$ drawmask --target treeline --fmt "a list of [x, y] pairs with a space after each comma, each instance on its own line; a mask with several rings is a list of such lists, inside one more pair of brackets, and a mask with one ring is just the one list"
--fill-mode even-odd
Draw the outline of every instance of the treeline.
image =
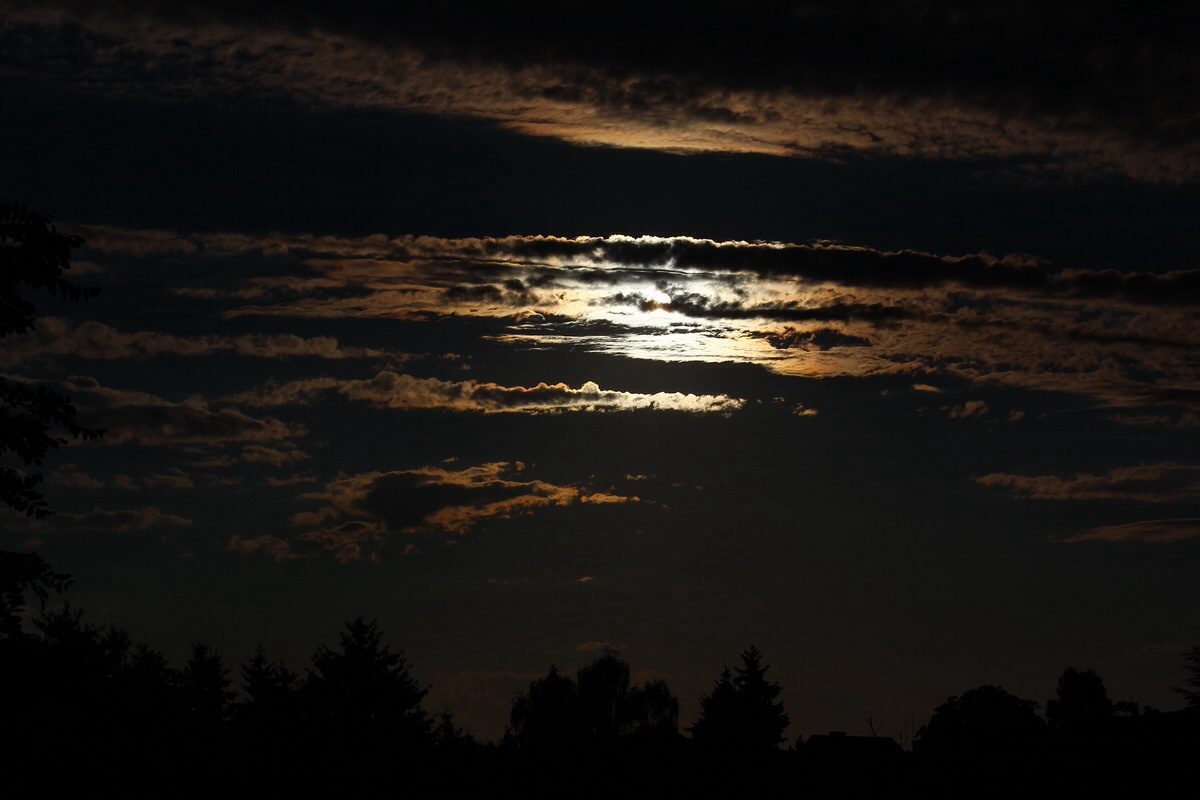
[[[431, 715], [423, 705], [426, 693], [401, 652], [392, 650], [375, 623], [360, 617], [346, 624], [335, 646], [318, 646], [302, 676], [259, 649], [234, 671], [207, 645], [195, 643], [183, 668], [173, 668], [162, 653], [113, 626], [95, 626], [69, 604], [46, 611], [47, 598], [71, 583], [34, 554], [0, 553], [0, 663], [3, 667], [3, 721], [10, 776], [45, 774], [86, 784], [117, 769], [127, 789], [173, 790], [182, 778], [196, 785], [233, 780], [294, 789], [364, 787], [380, 781], [437, 781], [443, 792], [456, 793], [515, 785], [524, 794], [603, 794], [636, 785], [644, 792], [762, 787], [830, 796], [892, 790], [939, 794], [986, 793], [1037, 783], [1065, 791], [1122, 785], [1133, 788], [1191, 771], [1200, 738], [1200, 646], [1186, 654], [1185, 710], [1164, 713], [1110, 700], [1101, 678], [1093, 670], [1066, 669], [1042, 717], [1038, 703], [1013, 696], [999, 687], [981, 686], [944, 702], [904, 748], [892, 738], [829, 733], [784, 740], [789, 720], [761, 653], [752, 646], [740, 654], [740, 666], [724, 670], [701, 700], [699, 717], [681, 729], [678, 700], [662, 680], [631, 684], [630, 666], [611, 650], [570, 675], [554, 668], [514, 698], [505, 735], [499, 743], [479, 743], [457, 725], [450, 709]], [[29, 601], [43, 606], [26, 631], [20, 615]]]

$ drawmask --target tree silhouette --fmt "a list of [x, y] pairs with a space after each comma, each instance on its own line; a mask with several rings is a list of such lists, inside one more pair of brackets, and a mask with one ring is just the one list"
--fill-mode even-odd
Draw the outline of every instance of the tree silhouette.
[[984, 769], [994, 773], [1006, 768], [1029, 765], [1041, 756], [1045, 742], [1045, 724], [1036, 712], [1038, 705], [1035, 701], [1018, 698], [997, 686], [984, 685], [966, 692], [960, 697], [951, 697], [936, 709], [929, 722], [918, 731], [914, 739], [914, 752], [928, 763], [960, 769]]
[[430, 741], [432, 722], [420, 705], [429, 688], [419, 687], [402, 652], [393, 653], [385, 643], [375, 621], [366, 622], [361, 616], [346, 625], [340, 636], [340, 646], [337, 651], [321, 645], [314, 655], [305, 688], [310, 711], [315, 721], [333, 735], [379, 743], [426, 744]]
[[530, 684], [530, 689], [513, 700], [507, 739], [519, 748], [535, 752], [559, 752], [582, 748], [606, 750], [634, 741], [644, 744], [669, 742], [677, 736], [678, 703], [663, 680], [653, 681], [643, 685], [630, 686], [630, 666], [614, 650], [610, 650], [588, 665], [580, 668], [576, 681], [562, 674], [552, 665], [546, 677]]
[[471, 735], [456, 725], [451, 709], [447, 706], [443, 706], [436, 716], [433, 731], [433, 744], [441, 750], [459, 751], [475, 746], [475, 740]]
[[[62, 274], [68, 269], [71, 250], [85, 244], [81, 237], [60, 233], [45, 217], [22, 206], [3, 203], [0, 207], [0, 338], [33, 330], [35, 307], [21, 293], [22, 289], [46, 290], [73, 302], [89, 299], [98, 293], [98, 289], [78, 287], [65, 279]], [[68, 442], [57, 433], [63, 429], [77, 440], [91, 440], [103, 435], [103, 430], [83, 427], [76, 421], [76, 410], [65, 395], [25, 381], [0, 377], [0, 456], [11, 454], [20, 459], [25, 467], [40, 466], [48, 452]], [[41, 473], [0, 466], [0, 501], [18, 511], [40, 519], [52, 513], [44, 498], [35, 488], [42, 480]]]
[[738, 746], [740, 729], [737, 690], [733, 682], [731, 670], [726, 666], [709, 694], [700, 696], [701, 709], [699, 718], [690, 730], [694, 741], [705, 748], [722, 749]]
[[583, 736], [583, 728], [578, 713], [578, 690], [575, 681], [559, 672], [557, 666], [551, 665], [547, 676], [531, 683], [528, 692], [520, 694], [514, 699], [511, 710], [508, 737], [518, 748], [537, 752], [567, 750], [577, 747]]
[[252, 656], [240, 667], [241, 685], [244, 698], [235, 708], [235, 715], [241, 722], [257, 726], [293, 725], [299, 718], [298, 676], [284, 666], [282, 662], [270, 662], [261, 643]]
[[1075, 668], [1068, 668], [1059, 676], [1055, 698], [1047, 701], [1046, 714], [1050, 729], [1059, 740], [1072, 746], [1081, 745], [1094, 741], [1105, 734], [1115, 715], [1115, 709], [1107, 694], [1103, 681], [1093, 669], [1079, 670]]
[[578, 694], [578, 712], [586, 737], [595, 742], [610, 744], [615, 742], [621, 735], [625, 726], [626, 707], [630, 681], [630, 666], [618, 657], [615, 651], [609, 650], [591, 664], [580, 668], [577, 676]]
[[632, 687], [629, 692], [626, 704], [626, 735], [631, 738], [665, 743], [673, 741], [678, 737], [679, 704], [664, 680], [654, 680], [642, 685]]
[[782, 703], [777, 699], [781, 691], [781, 686], [765, 679], [769, 667], [762, 664], [762, 654], [752, 645], [740, 654], [743, 664], [733, 674], [726, 666], [710, 694], [701, 697], [701, 714], [691, 730], [694, 741], [703, 748], [746, 753], [762, 753], [774, 751], [786, 741], [784, 732], [790, 722]]
[[0, 551], [0, 639], [17, 639], [23, 636], [20, 614], [27, 601], [27, 593], [32, 592], [43, 609], [50, 592], [62, 592], [71, 585], [72, 579], [68, 574], [53, 572], [48, 563], [35, 553], [20, 553]]
[[224, 721], [228, 704], [234, 696], [229, 689], [231, 682], [221, 656], [205, 644], [194, 643], [190, 656], [181, 672], [179, 681], [185, 712], [194, 727], [198, 729], [212, 729]]
[[1182, 695], [1188, 708], [1200, 708], [1200, 646], [1193, 646], [1190, 651], [1184, 654], [1185, 668], [1188, 674], [1184, 687], [1174, 687], [1174, 691]]

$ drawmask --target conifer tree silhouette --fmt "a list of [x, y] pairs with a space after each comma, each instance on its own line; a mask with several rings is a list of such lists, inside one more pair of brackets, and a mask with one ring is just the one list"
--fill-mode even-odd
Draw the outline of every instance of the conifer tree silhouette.
[[1200, 646], [1193, 646], [1189, 651], [1183, 655], [1188, 676], [1183, 687], [1173, 687], [1174, 691], [1182, 695], [1188, 708], [1200, 709]]
[[255, 726], [289, 726], [299, 720], [298, 676], [284, 666], [282, 662], [271, 662], [267, 657], [264, 647], [260, 644], [242, 666], [240, 671], [243, 699], [237, 706], [235, 712], [237, 719], [243, 723]]
[[190, 656], [181, 672], [179, 681], [186, 715], [196, 729], [212, 729], [225, 720], [227, 707], [234, 695], [229, 689], [231, 682], [221, 656], [204, 643], [194, 643]]
[[360, 617], [345, 625], [337, 651], [321, 645], [314, 655], [305, 688], [314, 721], [325, 727], [329, 734], [361, 740], [372, 739], [380, 743], [429, 744], [433, 723], [420, 705], [429, 688], [421, 688], [411, 673], [403, 652], [392, 652], [384, 642], [377, 623]]
[[762, 664], [762, 655], [753, 644], [740, 654], [742, 664], [733, 674], [726, 666], [711, 693], [701, 697], [700, 717], [690, 730], [694, 740], [702, 748], [748, 753], [773, 751], [786, 741], [784, 732], [790, 721], [778, 696], [782, 690], [779, 684], [768, 681], [766, 675], [769, 667]]

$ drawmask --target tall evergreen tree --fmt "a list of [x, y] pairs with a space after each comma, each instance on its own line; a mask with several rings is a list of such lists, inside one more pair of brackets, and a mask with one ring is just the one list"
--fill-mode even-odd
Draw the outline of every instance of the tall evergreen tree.
[[726, 749], [737, 742], [739, 728], [737, 717], [737, 691], [732, 679], [732, 674], [726, 665], [709, 695], [701, 695], [700, 702], [701, 708], [699, 717], [690, 730], [694, 741], [699, 746], [714, 749]]
[[1193, 646], [1190, 651], [1184, 654], [1185, 666], [1188, 676], [1184, 687], [1173, 687], [1175, 691], [1183, 696], [1188, 708], [1200, 708], [1200, 646]]
[[784, 732], [790, 721], [779, 698], [781, 686], [766, 679], [769, 667], [762, 664], [762, 655], [753, 645], [740, 654], [742, 665], [733, 673], [726, 667], [708, 695], [702, 696], [700, 717], [691, 729], [694, 741], [702, 748], [746, 753], [775, 751], [785, 740]]
[[231, 683], [221, 655], [205, 644], [195, 642], [189, 658], [180, 674], [180, 688], [186, 716], [196, 728], [212, 728], [225, 721], [227, 706], [234, 696], [229, 688]]
[[762, 654], [752, 645], [740, 654], [744, 665], [737, 669], [733, 682], [737, 691], [741, 711], [745, 716], [745, 729], [748, 745], [755, 749], [776, 749], [787, 740], [784, 733], [790, 721], [782, 703], [778, 698], [782, 686], [766, 679], [767, 666], [762, 663]]
[[237, 705], [236, 716], [243, 723], [259, 726], [287, 726], [297, 721], [299, 712], [297, 675], [286, 668], [282, 662], [272, 662], [267, 658], [264, 647], [260, 644], [252, 655], [242, 666], [240, 671], [243, 700]]
[[403, 652], [392, 652], [386, 644], [375, 620], [368, 622], [361, 616], [346, 625], [340, 636], [340, 647], [336, 650], [321, 645], [314, 655], [305, 688], [310, 711], [315, 721], [333, 735], [385, 743], [426, 744], [430, 742], [432, 722], [420, 704], [429, 688], [421, 688], [411, 673]]

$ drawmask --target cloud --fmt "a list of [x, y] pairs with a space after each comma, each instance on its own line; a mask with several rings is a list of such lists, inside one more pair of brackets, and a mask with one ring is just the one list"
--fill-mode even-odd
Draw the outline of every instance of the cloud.
[[256, 418], [234, 408], [211, 408], [203, 398], [194, 396], [181, 402], [174, 402], [146, 392], [122, 390], [103, 386], [93, 378], [73, 376], [60, 384], [80, 408], [80, 417], [105, 428], [107, 433], [99, 442], [112, 445], [133, 443], [148, 446], [193, 444], [210, 445], [240, 442], [258, 443], [279, 441], [303, 435], [306, 429], [270, 417]]
[[145, 478], [143, 482], [147, 487], [154, 488], [169, 487], [167, 488], [187, 489], [194, 488], [195, 482], [193, 478], [183, 470], [177, 467], [172, 467], [164, 474], [152, 475]]
[[576, 582], [582, 584], [593, 582], [599, 579], [594, 576], [586, 575], [577, 579]]
[[83, 472], [74, 464], [64, 463], [52, 472], [50, 476], [50, 481], [56, 484], [83, 489], [93, 490], [102, 488], [106, 485], [104, 481]]
[[1193, 411], [1186, 411], [1177, 415], [1144, 413], [1146, 414], [1115, 414], [1110, 419], [1115, 422], [1122, 425], [1137, 427], [1190, 428], [1200, 427], [1200, 413]]
[[316, 476], [309, 474], [296, 474], [281, 478], [270, 476], [266, 477], [266, 485], [274, 487], [281, 487], [299, 484], [316, 483]]
[[153, 506], [120, 510], [107, 510], [96, 507], [89, 512], [79, 513], [60, 513], [44, 521], [53, 530], [58, 532], [81, 531], [105, 531], [121, 533], [144, 530], [166, 526], [185, 526], [193, 524], [191, 520], [177, 515], [166, 513]]
[[[379, 560], [385, 539], [396, 534], [439, 533], [462, 534], [487, 521], [527, 515], [547, 508], [577, 505], [608, 505], [640, 502], [638, 497], [593, 491], [584, 485], [562, 485], [525, 477], [526, 466], [520, 462], [494, 462], [455, 470], [429, 466], [417, 469], [342, 475], [318, 490], [301, 495], [301, 499], [325, 503], [314, 510], [295, 513], [290, 520], [292, 527], [311, 529], [289, 540], [266, 537], [230, 540], [229, 550], [246, 553], [264, 552], [278, 561], [327, 554], [342, 562], [363, 559]], [[404, 554], [416, 554], [416, 546], [404, 549]]]
[[944, 407], [948, 412], [948, 416], [952, 419], [963, 419], [975, 417], [982, 417], [988, 414], [990, 410], [985, 401], [979, 400], [970, 400], [961, 405], [950, 407]]
[[679, 2], [640, 4], [635, 17], [606, 5], [453, 2], [375, 7], [366, 15], [354, 4], [196, 2], [184, 7], [133, 0], [113, 6], [63, 0], [8, 8], [0, 36], [17, 76], [110, 95], [218, 100], [238, 91], [330, 108], [361, 107], [487, 119], [522, 133], [584, 144], [684, 152], [750, 152], [784, 157], [843, 158], [855, 153], [904, 158], [993, 160], [1022, 173], [1120, 172], [1149, 182], [1191, 180], [1199, 172], [1190, 115], [1200, 66], [1181, 31], [1193, 27], [1187, 9], [1162, 8], [1136, 19], [1098, 6], [1047, 6], [839, 4], [767, 4], [750, 13], [735, 4], [696, 5]]
[[289, 560], [308, 558], [312, 555], [307, 556], [293, 551], [288, 542], [270, 535], [262, 535], [249, 539], [243, 539], [236, 534], [231, 537], [226, 549], [230, 552], [246, 554], [265, 554], [273, 558], [277, 563]]
[[737, 410], [745, 401], [724, 395], [700, 395], [664, 392], [649, 394], [601, 389], [595, 382], [588, 381], [576, 389], [562, 383], [552, 384], [540, 383], [532, 387], [511, 387], [473, 381], [449, 382], [434, 378], [420, 378], [390, 371], [381, 371], [371, 380], [342, 380], [323, 378], [294, 381], [228, 397], [227, 401], [253, 407], [312, 403], [331, 396], [341, 396], [348, 400], [397, 409], [441, 409], [453, 411], [491, 413], [518, 412], [659, 410], [698, 413], [722, 413]]
[[265, 464], [276, 467], [281, 467], [299, 461], [308, 460], [312, 457], [307, 453], [297, 448], [292, 447], [287, 449], [256, 444], [251, 444], [244, 447], [239, 457], [240, 461], [247, 463], [256, 463]]
[[1025, 476], [1012, 474], [996, 473], [974, 478], [974, 482], [984, 486], [1008, 489], [1019, 499], [1066, 501], [1093, 500], [1126, 500], [1150, 503], [1160, 503], [1193, 500], [1200, 495], [1200, 466], [1163, 462], [1156, 464], [1111, 469], [1103, 475], [1080, 474], [1067, 478], [1050, 475]]
[[[396, 237], [341, 237], [275, 233], [256, 235], [217, 233], [171, 233], [193, 247], [171, 256], [200, 286], [225, 292], [221, 314], [239, 317], [386, 318], [412, 324], [441, 320], [470, 325], [490, 342], [521, 347], [568, 348], [636, 359], [755, 364], [779, 374], [817, 379], [901, 376], [920, 392], [960, 384], [1075, 394], [1107, 407], [1143, 411], [1127, 418], [1148, 421], [1147, 409], [1200, 406], [1200, 372], [1193, 357], [1200, 340], [1193, 318], [1200, 307], [1200, 269], [1164, 273], [1054, 268], [1033, 256], [945, 255], [908, 250], [888, 251], [842, 244], [718, 241], [689, 237], [626, 236]], [[415, 377], [392, 368], [360, 380], [309, 377], [227, 397], [242, 406], [307, 404], [335, 396], [395, 408], [440, 408], [487, 413], [645, 408], [728, 412], [742, 401], [725, 395], [641, 394], [562, 384], [527, 386]], [[203, 353], [318, 354], [328, 359], [383, 353], [344, 347], [331, 338], [263, 337], [154, 338], [160, 334], [122, 334], [101, 326], [82, 338], [98, 352], [175, 352], [190, 346]], [[228, 256], [272, 252], [270, 274], [229, 276], [219, 263]], [[111, 247], [141, 246], [139, 239], [103, 229]], [[75, 341], [85, 329], [67, 326], [47, 333]], [[59, 352], [66, 344], [32, 344], [30, 352]], [[236, 296], [247, 288], [255, 288], [254, 300]]]
[[1173, 543], [1200, 537], [1200, 518], [1179, 518], [1175, 519], [1150, 520], [1131, 523], [1093, 528], [1084, 533], [1062, 538], [1062, 542], [1075, 543], [1091, 541], [1126, 542]]
[[575, 645], [575, 652], [581, 653], [604, 652], [615, 649], [611, 643], [607, 642], [586, 642]]
[[113, 477], [112, 484], [115, 488], [126, 490], [136, 490], [138, 487], [135, 481], [130, 476], [123, 474], [118, 474]]
[[255, 334], [236, 336], [206, 335], [183, 337], [159, 332], [141, 331], [126, 333], [94, 320], [75, 324], [57, 317], [39, 318], [35, 331], [11, 339], [0, 356], [0, 367], [11, 367], [36, 358], [70, 356], [94, 360], [172, 356], [196, 357], [222, 355], [279, 359], [297, 357], [313, 357], [330, 359], [383, 357], [384, 352], [363, 348], [342, 348], [335, 337], [305, 338], [288, 334], [269, 335]]

